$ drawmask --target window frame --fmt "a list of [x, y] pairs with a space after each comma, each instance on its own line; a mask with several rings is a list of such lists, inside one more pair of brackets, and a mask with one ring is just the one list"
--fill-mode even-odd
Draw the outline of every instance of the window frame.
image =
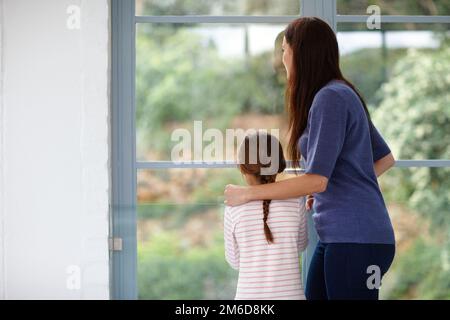
[[[111, 73], [111, 175], [112, 189], [110, 215], [110, 239], [121, 239], [121, 249], [110, 247], [110, 299], [138, 299], [137, 280], [137, 250], [136, 227], [137, 183], [138, 170], [146, 169], [199, 168], [231, 168], [236, 166], [233, 162], [211, 163], [191, 161], [180, 164], [170, 161], [137, 161], [136, 154], [135, 91], [136, 25], [143, 23], [253, 23], [288, 23], [300, 16], [317, 16], [327, 21], [336, 33], [338, 23], [366, 23], [368, 15], [337, 15], [336, 0], [301, 0], [299, 15], [279, 16], [242, 16], [238, 15], [222, 16], [204, 16], [196, 15], [174, 16], [135, 16], [135, 0], [111, 0], [111, 56], [112, 60]], [[450, 16], [382, 16], [381, 23], [439, 23], [443, 24], [450, 23]], [[398, 160], [395, 166], [401, 168], [424, 167], [450, 167], [450, 159], [429, 159], [427, 160]], [[310, 239], [308, 247], [303, 255], [302, 267], [304, 284], [306, 281], [306, 272], [318, 238], [309, 214], [308, 228]]]

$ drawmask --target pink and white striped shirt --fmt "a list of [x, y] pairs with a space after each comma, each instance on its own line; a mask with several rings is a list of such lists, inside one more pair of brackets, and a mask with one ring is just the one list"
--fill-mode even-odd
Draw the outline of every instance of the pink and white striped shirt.
[[243, 205], [232, 207], [226, 206], [224, 214], [224, 226], [225, 258], [232, 268], [239, 270], [239, 276], [235, 300], [254, 300], [259, 299], [276, 300], [305, 299], [300, 271], [300, 254], [306, 247], [308, 243], [307, 226], [305, 203], [305, 197], [285, 200], [271, 200], [267, 222], [272, 233], [274, 242], [269, 244], [265, 238], [263, 220], [263, 201], [253, 201]]

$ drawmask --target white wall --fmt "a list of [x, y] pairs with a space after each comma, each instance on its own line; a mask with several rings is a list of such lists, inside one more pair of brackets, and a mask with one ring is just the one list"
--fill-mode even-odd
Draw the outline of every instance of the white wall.
[[[109, 0], [0, 0], [0, 53], [0, 126], [0, 298], [7, 299], [109, 299], [109, 265], [107, 241], [110, 196], [109, 141]], [[71, 4], [81, 7], [81, 29], [70, 30], [66, 23], [70, 15], [66, 11]], [[76, 272], [78, 266], [81, 270], [80, 289], [76, 289]], [[77, 266], [73, 275], [67, 273], [69, 266]], [[75, 288], [67, 287], [68, 280]]]

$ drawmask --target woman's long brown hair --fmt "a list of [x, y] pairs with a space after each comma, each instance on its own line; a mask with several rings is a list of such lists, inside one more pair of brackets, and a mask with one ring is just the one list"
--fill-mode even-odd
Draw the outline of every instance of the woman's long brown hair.
[[303, 17], [293, 21], [286, 27], [284, 35], [287, 43], [291, 48], [293, 52], [292, 70], [289, 70], [289, 77], [286, 89], [286, 107], [288, 115], [289, 141], [288, 139], [288, 153], [294, 167], [298, 167], [301, 155], [298, 144], [299, 139], [303, 133], [307, 126], [308, 115], [314, 98], [317, 92], [331, 80], [339, 80], [345, 82], [349, 87], [353, 89], [360, 99], [368, 118], [370, 131], [372, 128], [372, 124], [369, 112], [366, 104], [363, 98], [354, 85], [344, 78], [339, 66], [339, 50], [336, 35], [329, 25], [321, 19], [313, 17]]
[[[242, 173], [253, 175], [258, 179], [259, 183], [264, 184], [275, 182], [277, 174], [283, 172], [286, 167], [286, 162], [284, 156], [282, 147], [278, 139], [274, 136], [262, 131], [258, 131], [254, 134], [247, 135], [244, 139], [239, 150], [239, 168]], [[269, 211], [269, 207], [271, 200], [263, 200], [263, 214], [264, 231], [266, 239], [270, 244], [274, 242], [273, 236], [267, 222]], [[272, 174], [264, 175], [261, 168], [268, 168], [275, 169]], [[250, 152], [256, 152], [256, 157], [250, 155]], [[276, 150], [272, 150], [272, 146], [277, 146]], [[268, 158], [264, 159], [261, 159], [261, 155]]]

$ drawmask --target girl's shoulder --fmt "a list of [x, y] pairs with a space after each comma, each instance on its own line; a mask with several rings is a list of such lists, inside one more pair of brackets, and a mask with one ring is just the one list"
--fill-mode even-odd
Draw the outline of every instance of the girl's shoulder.
[[282, 206], [297, 206], [301, 204], [302, 198], [289, 198], [291, 199], [279, 200], [273, 200], [272, 199], [271, 204], [276, 204]]
[[263, 201], [252, 201], [236, 206], [225, 206], [225, 213], [234, 216], [236, 216], [240, 214], [249, 210], [256, 210], [261, 208], [262, 206]]
[[[232, 206], [225, 206], [225, 214], [227, 214], [234, 220], [236, 220], [243, 214], [260, 210], [262, 213], [262, 208], [263, 200], [259, 200], [255, 201], [251, 201], [247, 203], [241, 205], [230, 207]], [[304, 196], [299, 198], [293, 198], [282, 200], [272, 200], [270, 203], [270, 207], [273, 208], [291, 211], [299, 210], [303, 206], [304, 208]]]

